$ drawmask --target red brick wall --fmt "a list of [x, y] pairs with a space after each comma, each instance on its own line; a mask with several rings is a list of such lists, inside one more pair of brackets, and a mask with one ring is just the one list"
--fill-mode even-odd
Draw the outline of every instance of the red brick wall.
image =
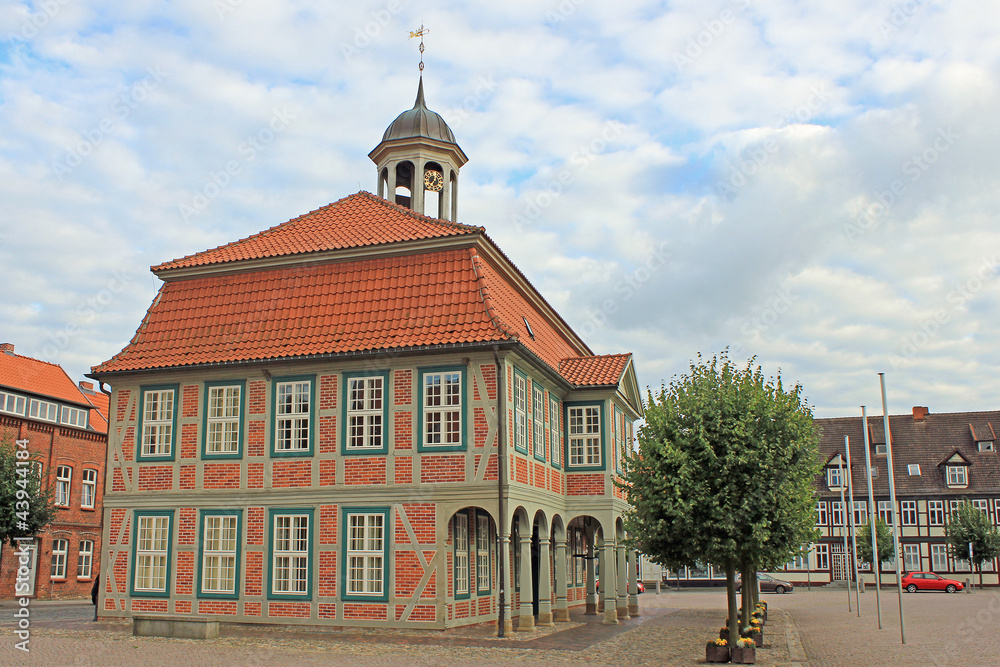
[[345, 619], [385, 620], [388, 620], [388, 604], [350, 603], [343, 603]]
[[287, 487], [307, 487], [312, 486], [312, 460], [274, 460], [272, 466], [272, 487], [276, 488]]
[[138, 470], [138, 481], [137, 490], [142, 491], [150, 491], [155, 490], [168, 491], [173, 489], [173, 467], [170, 465], [141, 465]]
[[224, 463], [220, 462], [206, 462], [204, 465], [203, 482], [203, 488], [208, 489], [236, 489], [240, 488], [240, 478], [241, 464], [238, 462], [228, 462]]
[[399, 370], [394, 372], [394, 381], [393, 385], [394, 399], [395, 406], [409, 405], [412, 401], [412, 371], [408, 370]]
[[[0, 416], [0, 437], [8, 437], [14, 441], [27, 439], [27, 449], [37, 454], [43, 462], [43, 474], [50, 474], [54, 486], [55, 468], [60, 465], [69, 466], [72, 470], [68, 507], [57, 507], [53, 521], [37, 538], [37, 564], [35, 570], [35, 599], [62, 599], [89, 598], [92, 585], [92, 577], [100, 572], [103, 534], [103, 504], [107, 450], [107, 436], [98, 433], [38, 423], [16, 417]], [[12, 598], [15, 592], [17, 556], [14, 548], [6, 543], [0, 565], [0, 598]], [[51, 580], [52, 542], [56, 539], [67, 539], [66, 578], [57, 580]], [[97, 470], [94, 510], [81, 508], [82, 478], [84, 468]], [[79, 544], [82, 539], [94, 542], [91, 577], [78, 577]]]
[[386, 484], [386, 456], [371, 456], [346, 458], [345, 463], [345, 483], [349, 485], [366, 484]]
[[413, 418], [411, 412], [397, 412], [394, 417], [394, 445], [396, 449], [408, 449], [412, 448], [413, 427]]
[[604, 495], [605, 491], [605, 477], [604, 473], [575, 473], [566, 475], [567, 495]]
[[426, 455], [421, 457], [421, 483], [465, 482], [465, 453], [453, 455]]

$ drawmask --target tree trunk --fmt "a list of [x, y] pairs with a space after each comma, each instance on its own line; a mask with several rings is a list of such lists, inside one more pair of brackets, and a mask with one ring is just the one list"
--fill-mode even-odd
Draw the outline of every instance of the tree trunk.
[[753, 590], [755, 583], [755, 573], [745, 565], [741, 569], [741, 579], [742, 583], [741, 592], [742, 611], [740, 623], [741, 627], [748, 627], [750, 624], [750, 619], [753, 608]]
[[733, 559], [728, 559], [726, 563], [727, 606], [728, 610], [729, 645], [734, 646], [740, 635], [739, 632], [740, 628], [737, 610], [735, 583], [736, 567]]
[[755, 567], [752, 573], [753, 580], [752, 599], [752, 607], [751, 612], [756, 609], [757, 604], [759, 604], [760, 600], [760, 592], [759, 581]]
[[983, 580], [982, 567], [983, 563], [984, 562], [980, 561], [979, 566], [979, 589], [982, 590], [983, 586]]

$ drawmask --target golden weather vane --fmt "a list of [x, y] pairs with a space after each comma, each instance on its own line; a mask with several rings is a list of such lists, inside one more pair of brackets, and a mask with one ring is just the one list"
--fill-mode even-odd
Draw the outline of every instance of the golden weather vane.
[[420, 28], [418, 30], [409, 32], [409, 38], [420, 37], [420, 41], [419, 50], [421, 55], [420, 59], [419, 68], [421, 74], [424, 69], [423, 54], [425, 49], [424, 45], [423, 36], [431, 32], [421, 24]]

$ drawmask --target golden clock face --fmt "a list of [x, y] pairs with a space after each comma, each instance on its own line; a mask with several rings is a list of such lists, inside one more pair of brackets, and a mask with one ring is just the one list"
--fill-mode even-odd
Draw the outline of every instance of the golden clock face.
[[443, 176], [440, 172], [429, 169], [424, 171], [424, 184], [426, 189], [435, 192], [440, 192], [443, 188]]

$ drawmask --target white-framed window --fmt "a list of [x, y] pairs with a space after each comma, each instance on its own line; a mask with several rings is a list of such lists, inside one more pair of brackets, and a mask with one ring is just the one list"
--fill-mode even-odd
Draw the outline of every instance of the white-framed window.
[[348, 379], [348, 394], [347, 417], [348, 432], [347, 437], [347, 449], [353, 450], [376, 449], [383, 449], [383, 423], [385, 403], [384, 398], [384, 376], [368, 376], [366, 377], [352, 377]]
[[943, 526], [945, 522], [944, 502], [940, 500], [930, 500], [928, 503], [928, 508], [929, 526]]
[[920, 564], [920, 549], [918, 544], [905, 544], [902, 545], [904, 557], [904, 569], [909, 572], [918, 571], [921, 569]]
[[953, 516], [958, 510], [960, 506], [963, 501], [957, 500], [949, 500], [949, 518]]
[[868, 514], [867, 501], [853, 501], [853, 519], [856, 526], [866, 525], [868, 520]]
[[308, 451], [310, 447], [311, 381], [307, 380], [277, 382], [276, 389], [276, 430], [275, 449], [279, 452]]
[[93, 552], [94, 542], [91, 540], [81, 540], [79, 544], [77, 578], [90, 578], [92, 574]]
[[66, 565], [68, 546], [68, 540], [64, 539], [55, 539], [52, 544], [52, 550], [50, 578], [55, 579], [65, 579], [66, 575]]
[[34, 418], [54, 422], [58, 419], [59, 408], [58, 404], [37, 399], [31, 399], [29, 402], [28, 416]]
[[483, 592], [491, 590], [491, 553], [490, 522], [489, 515], [477, 514], [476, 523], [476, 569], [477, 591]]
[[292, 595], [303, 596], [308, 594], [309, 572], [310, 517], [308, 514], [293, 514], [273, 513], [272, 546], [272, 593], [278, 595]]
[[68, 466], [57, 466], [55, 505], [64, 507], [69, 506], [70, 500], [70, 495], [72, 472], [72, 468]]
[[454, 591], [456, 596], [467, 596], [470, 592], [469, 523], [468, 516], [464, 511], [456, 514], [453, 524], [454, 550]]
[[514, 404], [515, 436], [515, 448], [525, 452], [527, 451], [527, 383], [524, 377], [515, 372], [514, 377]]
[[458, 371], [449, 371], [445, 372], [428, 372], [423, 374], [423, 399], [424, 421], [423, 446], [428, 447], [440, 446], [449, 447], [458, 447], [462, 445], [462, 427], [461, 423], [462, 405], [462, 374]]
[[817, 501], [816, 526], [826, 526], [828, 523], [827, 501]]
[[625, 457], [631, 446], [631, 442], [627, 441], [626, 430], [626, 420], [624, 412], [615, 408], [615, 415], [616, 425], [615, 423], [617, 444], [616, 451], [617, 456], [616, 465], [616, 470], [623, 470], [623, 462]]
[[943, 544], [931, 544], [931, 551], [932, 571], [937, 572], [946, 572], [949, 570], [948, 565], [948, 556], [947, 545]]
[[172, 452], [173, 432], [175, 401], [175, 389], [152, 389], [144, 391], [143, 400], [143, 411], [141, 456], [150, 457], [170, 456]]
[[815, 561], [817, 570], [829, 570], [829, 545], [825, 544], [815, 544], [814, 549]]
[[545, 426], [544, 421], [545, 409], [544, 391], [536, 384], [533, 388], [533, 410], [532, 414], [533, 424], [533, 442], [534, 454], [536, 458], [545, 459]]
[[833, 501], [831, 504], [831, 510], [832, 526], [844, 526], [845, 517], [844, 513], [843, 504], [839, 501]]
[[238, 385], [228, 385], [224, 386], [208, 386], [208, 395], [206, 453], [211, 454], [231, 454], [239, 452], [239, 441], [240, 413], [242, 402], [242, 387]]
[[954, 560], [954, 571], [959, 572], [971, 572], [971, 566], [970, 561], [956, 558]]
[[94, 508], [96, 502], [97, 470], [92, 468], [83, 469], [82, 476], [81, 508]]
[[907, 468], [909, 476], [920, 476], [921, 472], [920, 465], [918, 464], [908, 464]]
[[843, 469], [839, 467], [827, 467], [828, 487], [832, 489], [838, 489], [844, 487], [843, 478]]
[[988, 501], [987, 499], [973, 499], [971, 502], [974, 507], [979, 510], [986, 515], [989, 516]]
[[27, 401], [26, 397], [6, 392], [0, 392], [0, 411], [21, 415], [24, 415], [26, 411]]
[[552, 462], [557, 465], [561, 465], [561, 459], [562, 441], [560, 429], [561, 417], [558, 400], [550, 398], [549, 405], [549, 423], [551, 458]]
[[808, 561], [807, 557], [803, 556], [796, 556], [793, 560], [788, 562], [784, 567], [785, 571], [792, 570], [808, 570]]
[[236, 569], [239, 517], [235, 514], [214, 515], [206, 514], [203, 518], [202, 569], [201, 592], [212, 594], [235, 594]]
[[916, 501], [901, 501], [901, 522], [903, 526], [916, 526], [918, 522], [917, 504]]
[[[994, 451], [994, 441], [990, 440], [990, 441], [977, 441], [978, 451], [983, 452], [990, 452]], [[985, 568], [985, 562], [984, 565]]]
[[887, 455], [887, 447], [886, 443], [876, 443], [874, 445], [875, 455]]
[[60, 419], [61, 423], [82, 428], [87, 428], [89, 411], [87, 410], [63, 406], [61, 410]]
[[165, 515], [138, 515], [136, 522], [136, 556], [134, 582], [134, 590], [140, 592], [150, 592], [161, 593], [166, 591], [167, 569], [169, 550], [170, 516]]
[[351, 595], [381, 597], [384, 593], [385, 542], [384, 535], [385, 513], [349, 513], [348, 518], [348, 534], [346, 554], [347, 564], [347, 593]]
[[575, 466], [601, 466], [601, 437], [600, 408], [596, 406], [575, 406], [568, 409], [569, 435], [569, 464]]
[[995, 520], [998, 525], [1000, 525], [1000, 498], [996, 498], [998, 499], [994, 499], [994, 504], [996, 515]]
[[893, 513], [891, 501], [883, 501], [878, 501], [877, 509], [878, 517], [884, 521], [891, 528], [893, 524]]
[[968, 483], [968, 479], [966, 470], [966, 466], [960, 465], [953, 466], [947, 466], [947, 484], [950, 486], [966, 486]]

